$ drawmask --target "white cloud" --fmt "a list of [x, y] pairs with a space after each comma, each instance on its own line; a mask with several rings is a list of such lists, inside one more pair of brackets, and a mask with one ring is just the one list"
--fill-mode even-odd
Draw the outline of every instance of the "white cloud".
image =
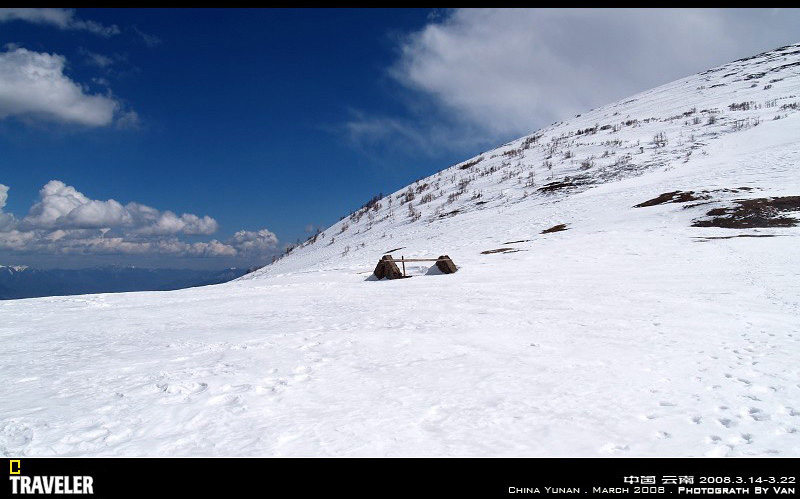
[[407, 116], [366, 116], [347, 122], [346, 132], [360, 144], [398, 140], [413, 144], [420, 136], [435, 147], [421, 147], [422, 152], [454, 146], [445, 139], [468, 136], [483, 142], [494, 143], [527, 133], [548, 124], [647, 89], [736, 59], [797, 41], [800, 9], [568, 9], [458, 9], [430, 21], [425, 27], [401, 39], [398, 48], [399, 57], [388, 73], [413, 95], [407, 97]]
[[483, 123], [490, 133], [518, 132], [530, 128], [536, 120], [553, 121], [654, 85], [717, 62], [722, 49], [731, 44], [733, 33], [726, 33], [724, 24], [714, 12], [697, 10], [541, 9], [521, 10], [457, 10], [442, 22], [433, 23], [406, 39], [401, 48], [401, 58], [391, 72], [402, 84], [433, 96], [436, 101], [466, 121]]
[[[142, 125], [141, 120], [137, 112], [131, 110], [126, 112], [122, 113], [116, 121], [117, 128], [125, 130], [135, 130], [141, 128]], [[101, 82], [97, 82], [101, 84]], [[107, 81], [105, 84], [107, 85]]]
[[8, 214], [3, 212], [3, 208], [5, 207], [8, 197], [9, 187], [0, 183], [0, 232], [9, 231], [15, 226], [16, 222], [15, 218], [12, 214]]
[[378, 161], [386, 160], [387, 153], [391, 155], [413, 153], [434, 156], [445, 150], [462, 150], [471, 148], [478, 144], [495, 144], [495, 138], [487, 135], [486, 131], [478, 124], [462, 122], [456, 124], [441, 113], [432, 113], [409, 117], [370, 116], [360, 113], [353, 113], [354, 117], [343, 125], [342, 129], [346, 138], [356, 149]]
[[114, 64], [114, 59], [108, 56], [84, 50], [81, 52], [85, 55], [87, 64], [103, 69], [107, 68]]
[[390, 142], [397, 148], [403, 148], [426, 149], [430, 142], [425, 132], [421, 130], [418, 124], [410, 123], [406, 120], [387, 117], [373, 117], [358, 113], [354, 113], [355, 117], [344, 125], [346, 135], [351, 143], [366, 151], [383, 143]]
[[231, 240], [231, 244], [239, 250], [246, 253], [257, 252], [263, 252], [275, 248], [278, 243], [278, 239], [275, 234], [266, 229], [256, 231], [246, 231], [244, 230], [236, 232]]
[[139, 255], [156, 254], [180, 257], [258, 257], [270, 254], [277, 246], [278, 240], [275, 234], [266, 229], [255, 231], [239, 231], [226, 243], [215, 239], [210, 241], [188, 242], [178, 239], [183, 236], [208, 235], [218, 231], [218, 222], [211, 217], [185, 213], [180, 215], [133, 202], [124, 205], [114, 200], [94, 200], [61, 181], [54, 180], [47, 183], [40, 191], [40, 198], [30, 209], [28, 215], [18, 222], [12, 214], [2, 213], [8, 197], [8, 187], [0, 184], [0, 249], [20, 252], [58, 254], [116, 254]]
[[13, 229], [9, 231], [0, 231], [0, 249], [18, 250], [17, 251], [26, 249], [31, 242], [37, 237], [33, 232], [24, 232]]
[[153, 48], [161, 44], [162, 40], [157, 36], [143, 32], [135, 26], [133, 28], [134, 32], [138, 35], [147, 47]]
[[209, 257], [236, 256], [237, 252], [235, 248], [215, 240], [208, 242], [187, 243], [173, 238], [141, 241], [135, 241], [128, 240], [123, 237], [112, 237], [92, 236], [94, 237], [77, 238], [62, 241], [59, 245], [51, 245], [48, 249], [59, 253], [72, 254], [88, 253], [99, 254], [157, 254], [177, 256]]
[[117, 228], [133, 235], [162, 236], [178, 234], [195, 235], [207, 235], [218, 231], [218, 223], [212, 217], [187, 214], [177, 215], [170, 211], [161, 212], [157, 209], [133, 202], [123, 205], [112, 199], [104, 201], [90, 199], [82, 193], [58, 180], [51, 180], [40, 191], [40, 200], [32, 206], [28, 214], [22, 221], [22, 227], [33, 229], [84, 229]]
[[67, 186], [62, 182], [53, 180], [47, 183], [40, 191], [40, 201], [33, 205], [28, 214], [22, 221], [24, 226], [38, 229], [69, 228], [97, 228], [121, 224], [121, 220], [117, 219], [122, 216], [121, 205], [113, 200], [105, 202], [91, 200], [71, 186]]
[[23, 21], [38, 24], [49, 25], [64, 30], [75, 30], [86, 31], [103, 36], [112, 36], [120, 33], [119, 29], [116, 25], [106, 26], [91, 20], [84, 20], [80, 19], [75, 15], [75, 11], [71, 9], [51, 8], [0, 8], [0, 22], [18, 21]]
[[79, 124], [89, 126], [103, 126], [111, 123], [121, 105], [109, 96], [87, 94], [83, 88], [64, 74], [66, 60], [62, 55], [35, 52], [22, 48], [11, 48], [4, 52], [0, 52], [0, 119], [13, 116]]
[[119, 254], [134, 255], [155, 254], [175, 256], [210, 257], [236, 256], [239, 252], [231, 246], [218, 241], [187, 243], [174, 238], [146, 240], [131, 240], [122, 236], [108, 237], [95, 231], [91, 234], [74, 231], [59, 231], [48, 234], [41, 234], [35, 231], [0, 233], [0, 249], [44, 253], [67, 254]]
[[192, 244], [189, 252], [198, 256], [205, 256], [209, 257], [222, 256], [234, 256], [238, 254], [237, 250], [233, 247], [227, 244], [222, 243], [216, 240], [213, 240], [207, 243], [201, 242]]
[[145, 206], [134, 203], [131, 203], [125, 207], [132, 216], [136, 226], [134, 233], [142, 235], [167, 235], [181, 233], [189, 235], [207, 235], [218, 231], [218, 222], [209, 216], [199, 217], [193, 214], [183, 214], [179, 216], [170, 211], [161, 212]]

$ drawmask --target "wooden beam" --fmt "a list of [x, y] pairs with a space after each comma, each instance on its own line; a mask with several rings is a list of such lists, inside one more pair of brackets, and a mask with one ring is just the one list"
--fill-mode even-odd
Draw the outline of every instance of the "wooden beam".
[[402, 258], [400, 259], [393, 259], [393, 261], [398, 262], [430, 262], [445, 261], [450, 259], [432, 259], [414, 258], [406, 259]]

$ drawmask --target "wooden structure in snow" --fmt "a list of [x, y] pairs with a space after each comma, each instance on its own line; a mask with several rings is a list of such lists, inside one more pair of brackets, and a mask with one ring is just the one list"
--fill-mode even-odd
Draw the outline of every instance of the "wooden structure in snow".
[[[451, 259], [448, 255], [443, 255], [436, 258], [414, 258], [406, 259], [402, 257], [396, 261], [391, 255], [386, 254], [379, 261], [374, 271], [374, 275], [379, 279], [387, 278], [394, 279], [410, 277], [406, 275], [405, 268], [405, 262], [435, 262], [438, 269], [444, 274], [450, 274], [456, 272], [457, 268]], [[402, 273], [397, 264], [399, 261], [402, 265]]]

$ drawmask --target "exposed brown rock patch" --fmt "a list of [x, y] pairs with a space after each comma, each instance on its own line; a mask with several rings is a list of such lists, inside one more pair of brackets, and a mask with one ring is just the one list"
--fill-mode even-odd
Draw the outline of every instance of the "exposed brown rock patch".
[[672, 192], [664, 193], [654, 198], [633, 206], [636, 208], [649, 207], [669, 203], [682, 203], [691, 201], [695, 201], [707, 199], [710, 199], [710, 196], [706, 194], [698, 194], [693, 191], [674, 191]]
[[567, 225], [565, 224], [559, 224], [547, 229], [542, 231], [541, 234], [546, 234], [561, 231], [567, 230]]
[[515, 251], [514, 248], [497, 248], [499, 249], [495, 249], [483, 251], [482, 250], [481, 254], [489, 254], [505, 252], [511, 251]]
[[695, 220], [692, 225], [696, 227], [714, 227], [740, 229], [749, 228], [788, 227], [796, 226], [800, 221], [794, 218], [782, 214], [792, 212], [800, 212], [800, 196], [783, 196], [785, 197], [760, 198], [736, 200], [734, 206], [713, 209], [706, 213], [711, 218]]

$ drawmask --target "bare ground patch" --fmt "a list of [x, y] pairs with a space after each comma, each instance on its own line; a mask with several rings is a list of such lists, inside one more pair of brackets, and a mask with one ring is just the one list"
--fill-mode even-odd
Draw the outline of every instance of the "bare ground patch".
[[566, 177], [561, 181], [552, 182], [544, 185], [538, 189], [539, 192], [548, 193], [571, 188], [575, 188], [583, 186], [590, 185], [591, 183], [588, 178], [579, 176], [574, 178]]
[[740, 200], [735, 200], [733, 206], [718, 208], [708, 211], [706, 216], [711, 218], [695, 220], [692, 225], [696, 227], [714, 227], [739, 229], [750, 228], [793, 227], [800, 223], [796, 218], [785, 216], [783, 213], [800, 212], [800, 196], [786, 196], [782, 197], [759, 198]]
[[[738, 193], [742, 191], [752, 191], [753, 187], [740, 187], [738, 188], [726, 188], [709, 191], [705, 190], [697, 192], [693, 191], [674, 191], [661, 194], [656, 197], [638, 204], [633, 207], [640, 208], [653, 206], [670, 203], [684, 203], [692, 201], [701, 201], [713, 199], [712, 193]], [[683, 208], [688, 208], [697, 206], [708, 203], [701, 202], [687, 205]]]
[[710, 196], [706, 194], [698, 194], [693, 191], [674, 191], [672, 192], [664, 193], [654, 198], [633, 206], [636, 208], [640, 208], [654, 206], [669, 203], [683, 203], [691, 201], [697, 201], [706, 199], [710, 199]]
[[562, 231], [567, 230], [567, 225], [565, 224], [560, 224], [544, 230], [540, 234], [545, 234]]
[[784, 235], [770, 234], [739, 234], [741, 235], [725, 236], [712, 236], [696, 237], [695, 239], [701, 240], [698, 242], [704, 242], [710, 240], [724, 239], [743, 238], [752, 238], [775, 237], [781, 237]]
[[501, 248], [483, 251], [482, 250], [481, 254], [489, 254], [498, 253], [513, 252], [520, 251], [517, 249], [507, 247], [505, 248]]

